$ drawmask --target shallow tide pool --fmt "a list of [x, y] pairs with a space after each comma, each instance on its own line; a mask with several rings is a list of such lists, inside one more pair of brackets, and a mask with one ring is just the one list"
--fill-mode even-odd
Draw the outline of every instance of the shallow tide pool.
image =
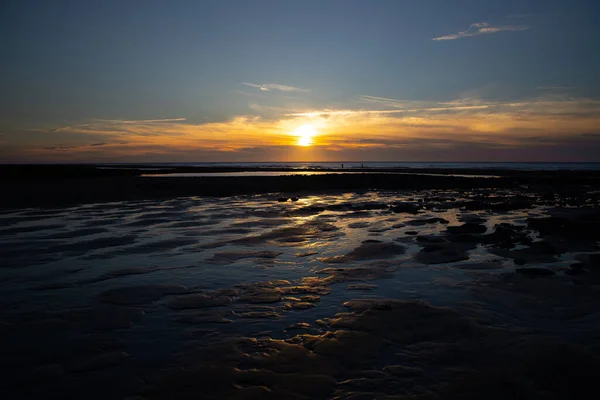
[[[223, 198], [181, 198], [164, 201], [141, 201], [83, 205], [64, 209], [25, 209], [0, 214], [0, 305], [2, 312], [0, 335], [7, 390], [14, 398], [26, 398], [51, 392], [69, 398], [126, 398], [137, 394], [150, 398], [165, 398], [165, 371], [190, 363], [191, 349], [205, 349], [227, 340], [251, 338], [259, 343], [299, 343], [320, 356], [326, 357], [306, 342], [329, 337], [341, 329], [385, 337], [374, 328], [334, 322], [346, 313], [359, 316], [365, 305], [352, 307], [351, 299], [395, 300], [422, 305], [429, 310], [450, 310], [493, 337], [497, 329], [507, 341], [536, 333], [597, 348], [598, 307], [600, 299], [596, 280], [581, 277], [571, 265], [579, 262], [586, 271], [599, 249], [597, 240], [572, 240], [536, 227], [531, 219], [543, 220], [558, 213], [553, 201], [540, 201], [534, 193], [526, 194], [527, 206], [481, 208], [474, 203], [517, 204], [522, 193], [474, 191], [369, 192], [282, 199], [277, 194]], [[299, 393], [307, 398], [337, 398], [354, 392], [380, 393], [372, 389], [343, 386], [349, 377], [369, 377], [365, 370], [389, 371], [394, 361], [382, 356], [340, 378], [332, 372], [332, 386], [311, 394]], [[421, 393], [440, 383], [453, 367], [436, 360], [422, 361], [405, 366], [422, 370], [414, 383], [396, 383], [384, 393]], [[261, 384], [242, 383], [236, 375], [234, 384], [207, 394], [207, 398], [231, 397], [240, 393], [266, 399], [263, 387], [276, 398], [290, 390], [271, 385], [263, 375]], [[409, 343], [392, 337], [387, 339], [400, 355]], [[562, 208], [561, 218], [577, 218], [576, 210]], [[437, 343], [423, 332], [413, 343]], [[227, 359], [225, 355], [210, 360], [211, 367]], [[442, 333], [447, 322], [432, 319]]]

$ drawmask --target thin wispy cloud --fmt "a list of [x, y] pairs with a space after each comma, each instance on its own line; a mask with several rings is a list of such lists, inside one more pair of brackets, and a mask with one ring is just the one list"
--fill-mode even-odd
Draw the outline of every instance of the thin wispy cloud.
[[574, 99], [562, 96], [548, 95], [540, 97], [513, 102], [486, 101], [482, 99], [470, 98], [441, 102], [408, 101], [372, 96], [361, 96], [357, 98], [371, 105], [387, 106], [388, 108], [379, 107], [375, 109], [366, 108], [350, 109], [332, 109], [310, 110], [283, 114], [287, 117], [310, 117], [388, 115], [398, 114], [397, 118], [435, 118], [440, 115], [459, 115], [463, 117], [471, 115], [480, 115], [483, 119], [487, 115], [508, 115], [512, 118], [522, 118], [526, 116], [548, 117], [554, 115], [573, 116], [577, 115], [596, 116], [600, 113], [600, 101], [592, 99]]
[[255, 88], [259, 89], [262, 91], [269, 91], [273, 90], [285, 92], [309, 92], [311, 89], [307, 89], [296, 87], [285, 85], [271, 83], [261, 84], [250, 83], [246, 82], [242, 82], [244, 85]]
[[468, 29], [454, 34], [443, 35], [443, 36], [433, 38], [434, 41], [454, 40], [463, 38], [483, 35], [488, 34], [497, 33], [507, 31], [522, 31], [530, 29], [526, 26], [509, 25], [499, 26], [493, 26], [486, 22], [477, 22], [472, 24]]
[[[41, 148], [45, 150], [61, 151], [77, 149], [93, 148], [94, 147], [107, 146], [112, 144], [103, 142], [101, 143], [96, 143], [80, 145], [67, 145], [45, 146]], [[119, 144], [126, 144], [124, 143], [116, 143]]]
[[62, 151], [66, 150], [75, 149], [80, 147], [82, 146], [45, 146], [47, 147], [42, 147], [43, 150]]
[[454, 111], [477, 110], [487, 109], [490, 106], [484, 105], [479, 106], [461, 107], [440, 107], [424, 108], [402, 109], [388, 109], [366, 110], [324, 110], [295, 113], [283, 114], [286, 116], [294, 116], [298, 117], [302, 116], [307, 117], [340, 115], [352, 115], [385, 114], [423, 113], [432, 112], [449, 112]]
[[404, 112], [435, 111], [456, 111], [475, 110], [488, 108], [488, 104], [483, 104], [479, 101], [472, 99], [448, 102], [436, 102], [414, 101], [402, 100], [366, 95], [357, 96], [357, 100], [369, 103], [379, 105], [398, 108], [395, 112], [399, 113]]
[[157, 124], [170, 122], [185, 121], [188, 119], [184, 118], [167, 118], [165, 119], [158, 119], [136, 120], [123, 120], [101, 119], [97, 119], [96, 121], [104, 122], [108, 123], [125, 124]]
[[552, 91], [563, 91], [573, 89], [573, 87], [571, 86], [550, 85], [549, 85], [547, 86], [541, 86], [537, 87], [537, 90]]
[[124, 125], [147, 126], [185, 122], [188, 118], [168, 118], [164, 119], [157, 119], [135, 120], [127, 120], [105, 119], [95, 119], [88, 123], [71, 125], [67, 125], [50, 129], [46, 130], [51, 133], [69, 131], [80, 129], [85, 130], [85, 128], [100, 125]]
[[392, 107], [403, 109], [409, 107], [414, 107], [415, 102], [382, 97], [366, 95], [361, 95], [356, 97], [359, 101], [364, 102]]

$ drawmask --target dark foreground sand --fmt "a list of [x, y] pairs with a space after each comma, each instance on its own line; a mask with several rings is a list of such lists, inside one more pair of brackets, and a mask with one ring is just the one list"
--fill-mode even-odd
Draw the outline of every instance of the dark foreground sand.
[[0, 348], [3, 377], [0, 392], [9, 399], [321, 399], [325, 400], [492, 399], [566, 399], [594, 397], [600, 377], [600, 189], [595, 172], [508, 172], [502, 178], [467, 178], [415, 175], [330, 175], [299, 177], [211, 178], [143, 178], [130, 171], [100, 171], [66, 166], [64, 170], [4, 172], [3, 212], [0, 216]]

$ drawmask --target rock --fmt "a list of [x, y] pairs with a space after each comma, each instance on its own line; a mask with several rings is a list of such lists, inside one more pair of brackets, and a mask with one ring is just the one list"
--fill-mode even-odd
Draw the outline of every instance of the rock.
[[600, 240], [600, 231], [597, 227], [600, 222], [600, 214], [597, 210], [591, 211], [571, 215], [565, 215], [537, 218], [528, 218], [528, 228], [539, 232], [541, 237], [550, 237], [563, 238], [567, 240], [572, 240], [595, 241]]
[[377, 288], [379, 286], [372, 284], [351, 284], [347, 286], [347, 290], [372, 290]]
[[565, 274], [574, 276], [575, 275], [580, 275], [585, 274], [586, 272], [590, 272], [585, 269], [585, 264], [583, 263], [575, 263], [571, 265], [570, 266], [570, 270], [565, 271]]
[[278, 302], [282, 300], [282, 289], [275, 287], [258, 287], [247, 288], [244, 290], [239, 300], [242, 302], [257, 304], [266, 303], [274, 303]]
[[293, 324], [286, 327], [286, 330], [307, 329], [310, 329], [311, 325], [309, 323], [303, 322], [299, 322], [294, 324]]
[[406, 249], [404, 246], [391, 242], [385, 242], [383, 243], [376, 242], [364, 243], [344, 256], [351, 260], [366, 260], [373, 259], [392, 258], [397, 255], [401, 255], [405, 253]]
[[279, 202], [287, 202], [288, 200], [288, 198], [286, 197], [281, 197], [276, 200]]
[[525, 268], [518, 268], [517, 267], [516, 272], [525, 276], [532, 277], [543, 277], [552, 276], [556, 274], [554, 271], [546, 268], [541, 268], [527, 267]]
[[503, 223], [495, 226], [494, 232], [483, 237], [483, 243], [492, 245], [503, 248], [509, 249], [518, 244], [531, 245], [532, 240], [524, 230], [523, 226], [516, 226]]
[[283, 301], [302, 302], [316, 302], [320, 301], [320, 296], [318, 295], [306, 295], [298, 297], [286, 296], [282, 297]]
[[306, 284], [293, 286], [284, 287], [286, 286], [280, 288], [281, 292], [284, 294], [298, 295], [303, 294], [328, 295], [331, 291], [331, 289], [323, 285], [318, 282], [310, 285]]
[[346, 203], [331, 204], [326, 207], [327, 210], [332, 211], [351, 211], [355, 209], [351, 203], [344, 202]]
[[308, 252], [300, 253], [296, 253], [296, 257], [307, 257], [309, 256], [318, 254], [318, 252], [310, 251]]
[[343, 305], [354, 312], [338, 314], [331, 324], [333, 329], [349, 329], [374, 333], [382, 338], [388, 339], [398, 343], [409, 343], [438, 340], [445, 341], [461, 340], [475, 334], [476, 326], [469, 319], [450, 309], [433, 307], [424, 301], [411, 301], [388, 299], [358, 299], [347, 302]]
[[[269, 281], [263, 281], [244, 284], [240, 284], [234, 285], [238, 288], [242, 290], [253, 290], [256, 288], [274, 288], [279, 287], [285, 285], [290, 285], [290, 281], [286, 280], [271, 280]], [[233, 295], [237, 295], [240, 293], [236, 293]]]
[[458, 244], [448, 243], [431, 243], [433, 244], [428, 244], [418, 253], [414, 257], [414, 261], [424, 264], [432, 264], [451, 263], [470, 259], [469, 258], [465, 247]]
[[595, 273], [600, 273], [600, 253], [595, 253], [593, 254], [583, 254], [576, 257], [577, 260], [584, 264], [585, 268]]
[[558, 248], [551, 243], [543, 241], [540, 242], [534, 242], [528, 247], [515, 250], [507, 250], [500, 248], [494, 248], [490, 249], [490, 252], [499, 256], [508, 258], [512, 258], [515, 260], [515, 264], [520, 265], [530, 264], [547, 263], [556, 262], [556, 256], [563, 252], [564, 248]]
[[483, 218], [476, 215], [470, 214], [462, 214], [459, 218], [460, 221], [464, 222], [482, 224], [486, 222], [486, 219]]
[[442, 218], [434, 217], [435, 218], [422, 219], [414, 220], [406, 222], [406, 225], [413, 226], [422, 226], [428, 224], [434, 224], [438, 223], [443, 224], [447, 224], [450, 222]]
[[277, 319], [281, 317], [282, 316], [278, 313], [274, 311], [245, 311], [241, 312], [233, 312], [233, 316], [234, 315], [241, 318], [255, 318], [262, 319], [266, 318], [273, 319]]
[[478, 262], [461, 264], [454, 266], [459, 269], [472, 270], [481, 270], [496, 269], [500, 269], [505, 266], [499, 261], [488, 261], [486, 262]]
[[304, 309], [309, 309], [315, 307], [315, 304], [311, 302], [305, 302], [299, 301], [301, 302], [294, 302], [288, 303], [287, 302], [286, 307], [293, 309], [301, 310]]
[[470, 211], [479, 211], [484, 210], [488, 208], [488, 204], [485, 202], [477, 200], [472, 200], [474, 201], [468, 201], [459, 203], [461, 209], [467, 210]]
[[575, 276], [583, 275], [590, 271], [588, 271], [584, 269], [569, 269], [571, 270], [566, 270], [565, 273], [566, 275]]
[[450, 226], [447, 228], [447, 232], [453, 234], [481, 234], [486, 232], [488, 228], [484, 225], [475, 223], [469, 223], [469, 222], [459, 226]]
[[409, 203], [397, 203], [390, 207], [390, 210], [394, 213], [404, 213], [417, 214], [420, 209], [421, 208], [417, 205]]
[[329, 285], [335, 283], [350, 281], [366, 281], [393, 277], [395, 268], [390, 266], [385, 266], [369, 265], [369, 266], [338, 268], [327, 268], [316, 271], [317, 274], [325, 274], [330, 275], [326, 278], [320, 278], [318, 283], [324, 285]]
[[430, 235], [421, 235], [416, 237], [417, 242], [426, 243], [444, 243], [448, 241], [444, 238], [440, 236]]
[[348, 224], [348, 228], [354, 229], [358, 229], [365, 228], [369, 226], [369, 223], [367, 222], [356, 222]]
[[447, 234], [446, 237], [447, 241], [454, 243], [463, 244], [470, 244], [470, 249], [476, 249], [477, 245], [481, 240], [481, 236], [477, 235], [469, 234]]

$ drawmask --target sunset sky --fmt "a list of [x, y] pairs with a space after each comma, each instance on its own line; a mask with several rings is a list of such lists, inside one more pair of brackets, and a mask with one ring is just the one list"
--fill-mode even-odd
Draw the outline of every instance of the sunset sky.
[[38, 1], [16, 0], [0, 2], [0, 162], [343, 161], [600, 161], [600, 1], [596, 0], [204, 0], [193, 1], [109, 0]]

